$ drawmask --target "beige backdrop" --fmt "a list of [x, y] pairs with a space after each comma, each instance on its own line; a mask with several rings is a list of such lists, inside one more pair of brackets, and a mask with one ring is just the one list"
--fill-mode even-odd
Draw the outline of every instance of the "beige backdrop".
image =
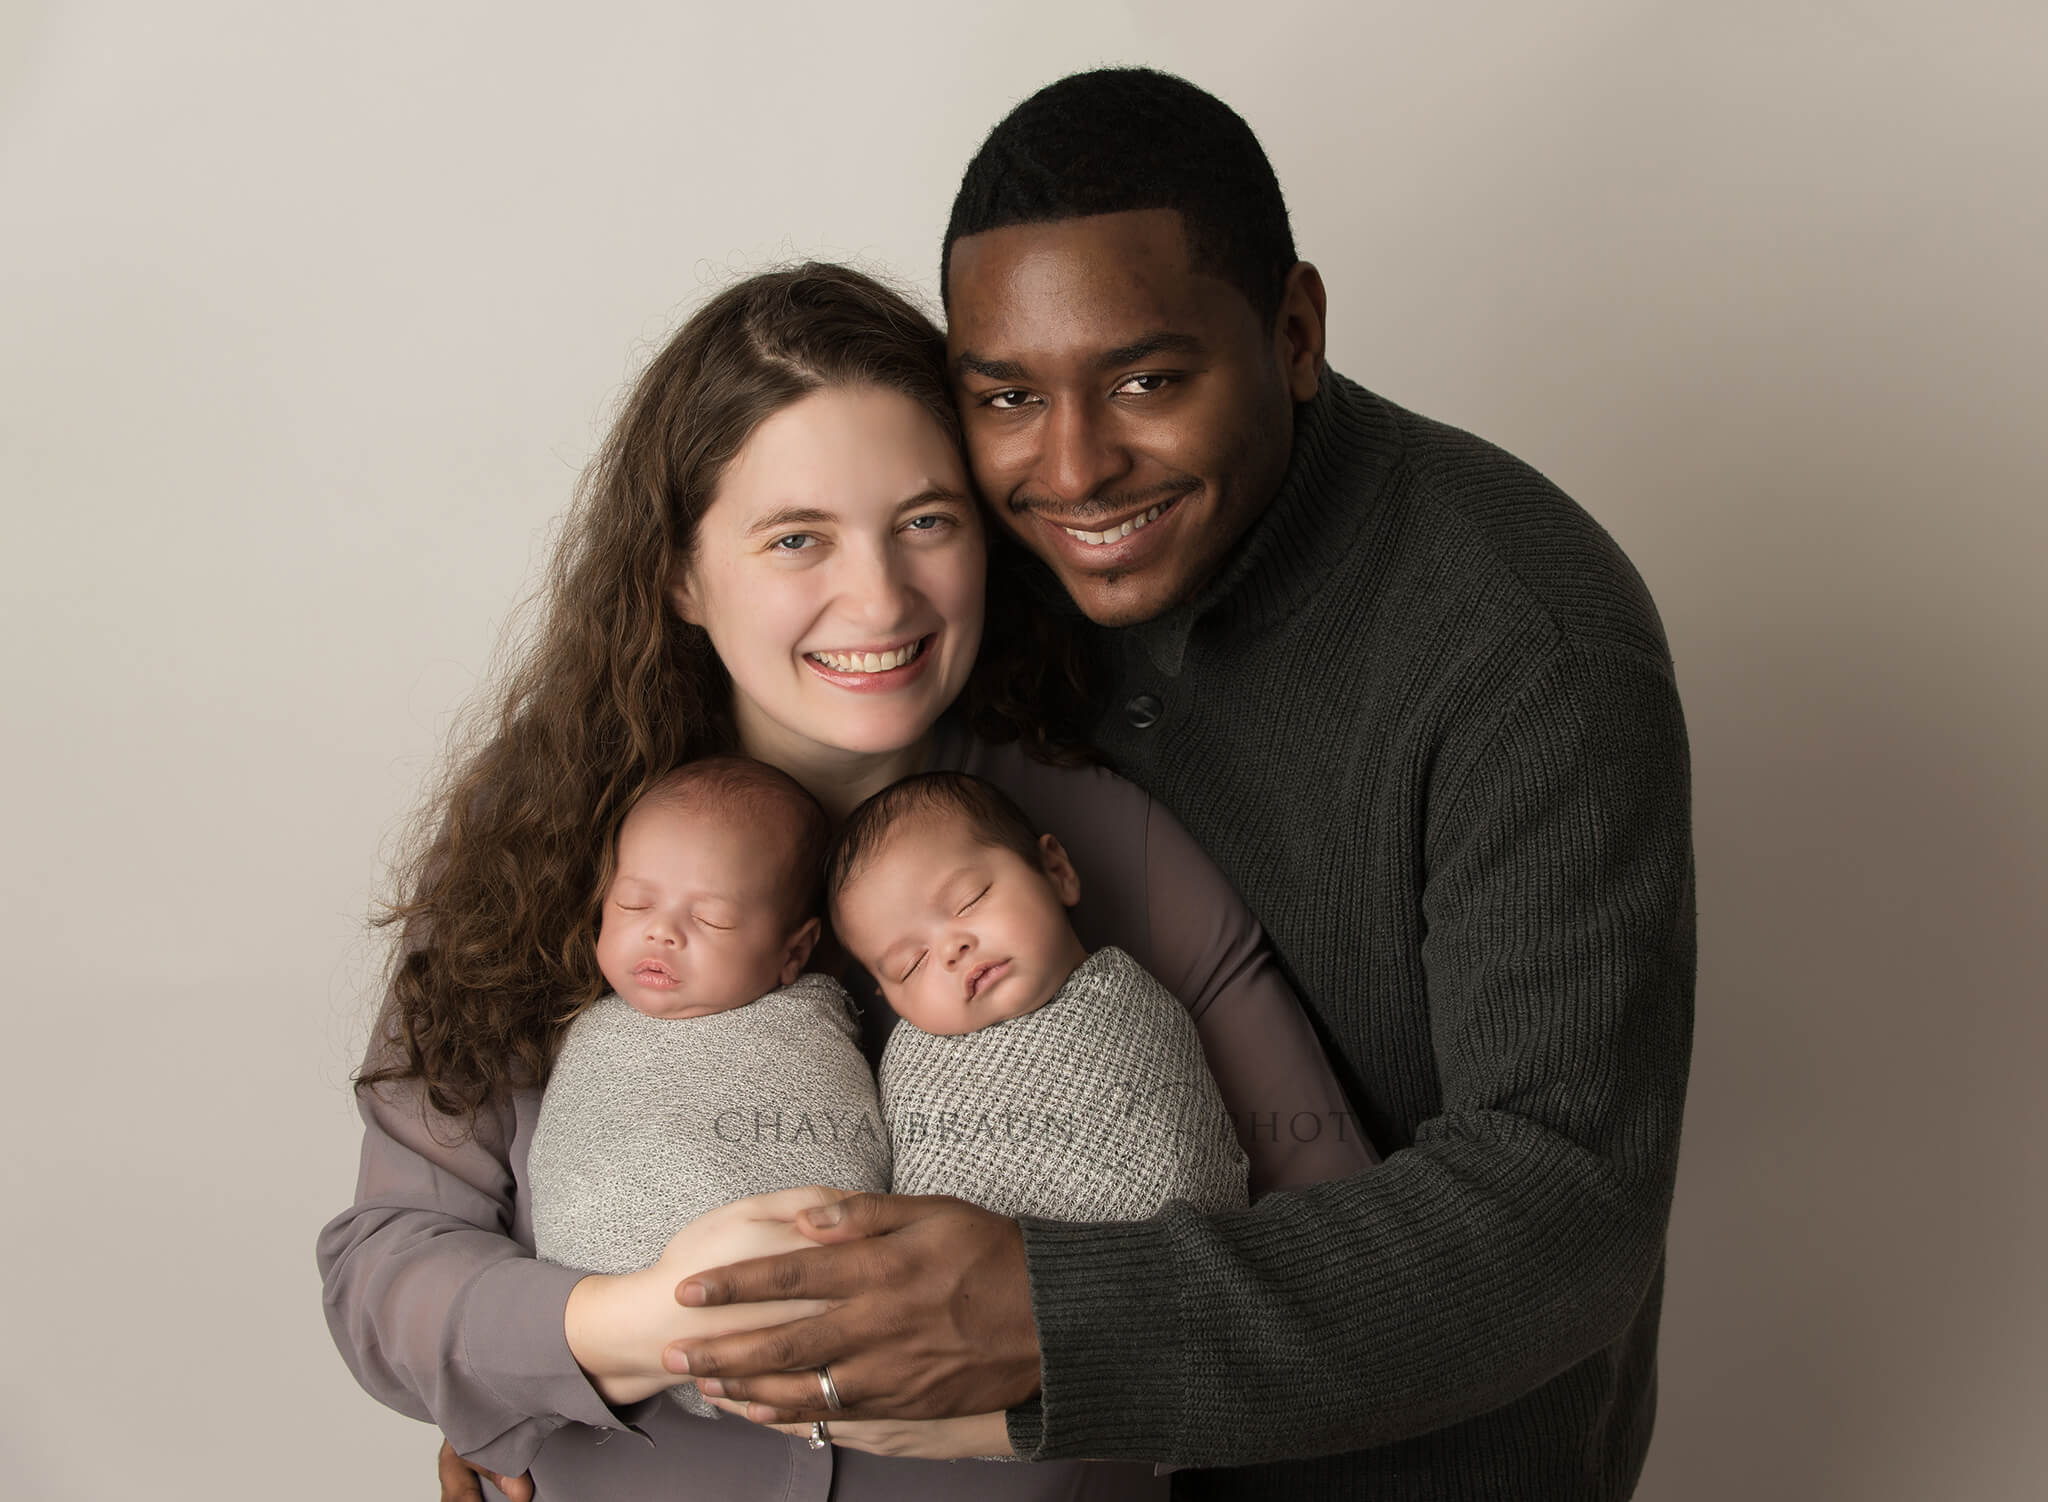
[[2044, 893], [2044, 356], [2048, 356], [2048, 33], [2038, 3], [1686, 3], [705, 5], [49, 3], [0, 7], [0, 480], [5, 496], [6, 937], [13, 975], [0, 1124], [5, 1286], [0, 1465], [20, 1498], [431, 1497], [431, 1434], [361, 1395], [327, 1341], [311, 1256], [315, 1228], [349, 1197], [356, 1147], [348, 1089], [375, 955], [360, 930], [384, 848], [478, 674], [627, 375], [709, 285], [787, 253], [860, 256], [927, 286], [957, 170], [1007, 104], [1059, 73], [1105, 60], [1179, 69], [1234, 102], [1262, 134], [1330, 291], [1333, 363], [1380, 391], [1522, 453], [1580, 498], [1633, 555], [1665, 611], [1696, 746], [1702, 961], [1697, 1060], [1672, 1245], [1660, 1429], [1643, 1494], [1652, 1499], [2035, 1499], [2044, 1468], [2043, 964], [2027, 930]]

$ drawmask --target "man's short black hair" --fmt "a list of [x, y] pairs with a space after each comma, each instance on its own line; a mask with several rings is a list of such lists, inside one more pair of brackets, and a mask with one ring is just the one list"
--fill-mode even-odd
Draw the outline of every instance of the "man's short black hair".
[[1238, 288], [1269, 328], [1277, 315], [1285, 282], [1297, 260], [1284, 201], [1270, 164], [1248, 124], [1223, 102], [1180, 77], [1149, 69], [1115, 67], [1072, 75], [1037, 91], [997, 124], [969, 163], [954, 202], [942, 249], [941, 297], [948, 300], [947, 263], [958, 238], [1005, 227], [1134, 210], [1168, 208], [1180, 213], [1193, 266]]

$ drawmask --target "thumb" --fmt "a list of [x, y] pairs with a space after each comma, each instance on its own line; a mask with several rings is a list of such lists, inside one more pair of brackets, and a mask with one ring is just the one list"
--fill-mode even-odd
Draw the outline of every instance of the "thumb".
[[808, 1208], [797, 1216], [794, 1223], [798, 1231], [813, 1240], [827, 1245], [889, 1233], [931, 1212], [934, 1197], [860, 1193], [833, 1202]]
[[510, 1502], [533, 1502], [535, 1488], [529, 1474], [524, 1473], [515, 1477], [508, 1477], [486, 1472], [493, 1482]]

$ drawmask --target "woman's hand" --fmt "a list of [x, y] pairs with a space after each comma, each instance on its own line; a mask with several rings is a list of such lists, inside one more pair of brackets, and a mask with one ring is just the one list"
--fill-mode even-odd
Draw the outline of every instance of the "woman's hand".
[[675, 1294], [680, 1282], [711, 1267], [816, 1246], [792, 1225], [799, 1212], [846, 1197], [848, 1191], [812, 1186], [753, 1196], [705, 1213], [678, 1230], [655, 1264], [632, 1274], [587, 1276], [572, 1288], [565, 1314], [565, 1331], [570, 1351], [605, 1401], [619, 1407], [640, 1401], [683, 1381], [662, 1366], [662, 1350], [674, 1340], [706, 1338], [773, 1325], [822, 1313], [828, 1306], [816, 1300], [787, 1300], [715, 1307], [683, 1307]]
[[[885, 1420], [827, 1421], [827, 1436], [832, 1444], [883, 1456], [945, 1460], [1010, 1456], [1014, 1453], [1007, 1434], [1005, 1413], [999, 1412], [937, 1420]], [[711, 1399], [714, 1404], [735, 1417], [746, 1418], [746, 1405], [729, 1400]], [[790, 1435], [807, 1438], [813, 1433], [809, 1424], [786, 1425], [768, 1425]]]

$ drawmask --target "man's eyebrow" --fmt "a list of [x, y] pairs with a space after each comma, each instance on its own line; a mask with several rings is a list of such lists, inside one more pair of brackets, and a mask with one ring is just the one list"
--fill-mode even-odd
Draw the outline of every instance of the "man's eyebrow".
[[1203, 342], [1194, 335], [1168, 331], [1157, 331], [1143, 336], [1126, 344], [1104, 352], [1096, 361], [1098, 367], [1107, 368], [1133, 364], [1160, 353], [1190, 354], [1202, 352]]
[[976, 355], [971, 351], [963, 350], [954, 363], [956, 371], [963, 374], [975, 374], [991, 380], [1006, 381], [1022, 381], [1026, 375], [1025, 367], [1013, 361], [996, 361], [986, 360]]
[[[1163, 330], [1146, 334], [1129, 342], [1101, 352], [1092, 359], [1093, 367], [1105, 370], [1133, 364], [1159, 354], [1199, 354], [1206, 348], [1199, 338], [1191, 334]], [[990, 380], [1023, 382], [1029, 378], [1026, 366], [1016, 361], [986, 359], [964, 349], [954, 362], [957, 373], [978, 375]]]

